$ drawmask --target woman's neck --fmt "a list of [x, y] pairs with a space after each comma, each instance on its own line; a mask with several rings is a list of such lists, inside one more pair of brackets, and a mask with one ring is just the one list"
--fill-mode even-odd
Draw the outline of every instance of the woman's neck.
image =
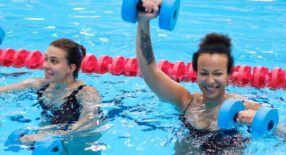
[[64, 81], [60, 82], [54, 83], [54, 89], [64, 89], [69, 88], [72, 84], [76, 82], [76, 80], [72, 78], [73, 79], [68, 79]]
[[226, 95], [224, 92], [223, 94], [217, 97], [218, 98], [208, 99], [207, 97], [203, 96], [203, 101], [206, 106], [207, 109], [211, 110], [221, 106], [222, 102], [226, 99]]

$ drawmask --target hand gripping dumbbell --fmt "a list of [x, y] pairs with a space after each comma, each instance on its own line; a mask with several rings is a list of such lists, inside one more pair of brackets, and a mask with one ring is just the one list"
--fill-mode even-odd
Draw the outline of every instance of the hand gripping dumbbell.
[[[277, 109], [266, 107], [260, 107], [256, 113], [253, 119], [250, 129], [251, 132], [254, 137], [261, 137], [269, 135], [275, 132], [276, 127], [279, 121], [279, 118]], [[245, 110], [245, 106], [243, 105], [242, 101], [240, 101], [232, 99], [226, 99], [228, 100], [224, 101], [219, 111], [218, 116], [218, 127], [222, 129], [231, 129], [235, 127], [236, 125], [236, 116], [239, 111], [241, 111]]]
[[[172, 31], [176, 25], [177, 19], [179, 15], [180, 4], [180, 0], [163, 0], [161, 6], [160, 5], [159, 20], [159, 28], [167, 30]], [[143, 12], [145, 12], [145, 10], [143, 6], [142, 5], [142, 0], [123, 0], [121, 12], [122, 19], [125, 21], [129, 22], [136, 23], [138, 11]]]
[[27, 144], [21, 142], [20, 139], [22, 137], [25, 135], [30, 134], [32, 134], [34, 131], [26, 129], [20, 129], [16, 130], [9, 135], [7, 140], [5, 143], [5, 151], [19, 152], [21, 149], [25, 148], [29, 148], [33, 150], [32, 155], [37, 155], [41, 154], [50, 155], [56, 155], [60, 154], [63, 149], [62, 142], [62, 138], [58, 136], [48, 136], [41, 140]]

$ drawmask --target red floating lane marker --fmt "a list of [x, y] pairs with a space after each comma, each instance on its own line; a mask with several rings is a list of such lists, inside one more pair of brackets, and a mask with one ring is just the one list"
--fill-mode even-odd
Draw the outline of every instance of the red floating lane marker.
[[269, 80], [269, 82], [267, 86], [272, 89], [276, 89], [274, 90], [281, 88], [283, 88], [285, 84], [285, 73], [281, 68], [277, 67], [275, 68], [268, 74]]
[[232, 75], [230, 77], [231, 83], [234, 85], [243, 87], [246, 86], [250, 83], [252, 76], [251, 71], [251, 67], [249, 66], [237, 66], [235, 67], [234, 67]]
[[284, 79], [284, 85], [283, 89], [286, 90], [286, 71], [284, 69], [284, 76], [285, 74]]
[[40, 59], [40, 64], [37, 69], [43, 69], [43, 65], [45, 60], [45, 55], [43, 53]]
[[137, 76], [138, 74], [138, 69], [139, 71], [138, 67], [138, 63], [136, 58], [128, 58], [125, 60], [124, 75], [129, 76]]
[[103, 74], [109, 71], [109, 66], [112, 62], [113, 61], [112, 57], [106, 56], [101, 56], [97, 62], [96, 71], [96, 73]]
[[81, 67], [82, 72], [87, 73], [91, 73], [95, 72], [97, 65], [97, 58], [93, 55], [88, 55], [84, 57], [82, 62]]
[[166, 75], [170, 76], [172, 74], [170, 74], [172, 67], [173, 69], [174, 64], [170, 62], [167, 60], [161, 60], [158, 65], [158, 66]]
[[186, 74], [187, 76], [186, 81], [188, 81], [195, 82], [196, 80], [196, 76], [197, 78], [196, 72], [194, 71], [192, 63], [188, 63], [186, 67]]
[[257, 88], [262, 88], [266, 87], [267, 78], [268, 72], [268, 68], [260, 66], [256, 67], [254, 67], [253, 72], [253, 76], [251, 82], [251, 86]]
[[7, 49], [6, 49], [1, 52], [0, 59], [0, 65], [4, 66], [9, 67], [13, 64], [13, 60], [15, 53], [16, 53], [14, 49], [9, 49], [11, 48]]
[[180, 61], [179, 61], [175, 63], [173, 67], [170, 71], [170, 75], [171, 75], [170, 77], [174, 80], [179, 82], [185, 79], [186, 77], [186, 71], [184, 62]]
[[20, 68], [24, 66], [25, 64], [26, 59], [29, 53], [30, 52], [24, 49], [21, 49], [17, 51], [14, 56], [13, 61], [13, 66], [17, 68]]
[[[236, 66], [232, 68], [232, 73], [228, 82], [233, 85], [242, 87], [248, 85], [257, 88], [262, 88], [267, 87], [273, 89], [278, 89], [282, 88], [286, 91], [286, 71], [285, 71], [278, 67], [274, 68], [270, 73], [268, 68], [259, 66], [253, 68], [253, 74], [250, 66]], [[98, 59], [93, 55], [89, 55], [84, 57], [81, 67], [82, 72], [89, 73], [94, 73], [103, 74], [108, 72], [114, 75], [141, 76], [140, 70], [138, 66], [137, 58], [125, 58], [121, 56], [118, 56], [113, 59], [112, 57], [108, 56], [102, 56]], [[19, 50], [16, 52], [12, 49], [0, 49], [0, 65], [8, 67], [13, 66], [17, 68], [23, 67], [24, 65], [28, 68], [33, 69], [42, 69], [45, 60], [45, 56], [39, 51], [34, 51], [30, 52], [24, 49]], [[171, 78], [179, 82], [182, 81], [187, 81], [196, 82], [197, 77], [196, 73], [193, 69], [192, 63], [188, 63], [186, 66], [183, 61], [179, 61], [174, 64], [166, 60], [161, 60], [157, 65], [163, 72]]]
[[117, 57], [116, 56], [113, 60], [111, 65], [109, 66], [109, 70], [112, 75], [120, 75], [124, 73], [125, 61], [124, 57], [120, 56]]
[[41, 68], [39, 67], [43, 64], [41, 64], [42, 54], [40, 51], [36, 50], [34, 51], [33, 51], [29, 53], [25, 62], [25, 66], [30, 69], [36, 69]]

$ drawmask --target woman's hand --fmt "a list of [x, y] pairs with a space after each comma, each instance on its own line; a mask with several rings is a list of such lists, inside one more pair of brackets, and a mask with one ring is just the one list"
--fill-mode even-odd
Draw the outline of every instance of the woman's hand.
[[249, 110], [245, 110], [238, 112], [236, 119], [236, 122], [242, 124], [251, 125], [254, 117], [256, 113], [256, 112], [255, 110], [247, 109]]
[[139, 23], [144, 22], [148, 22], [153, 18], [155, 18], [158, 14], [160, 6], [162, 2], [162, 0], [145, 0], [141, 3], [143, 3], [143, 7], [145, 8], [145, 12], [139, 12], [138, 15], [138, 21]]
[[46, 136], [48, 136], [43, 132], [36, 134], [31, 134], [22, 136], [20, 139], [21, 142], [25, 143], [29, 143], [41, 140], [42, 139]]

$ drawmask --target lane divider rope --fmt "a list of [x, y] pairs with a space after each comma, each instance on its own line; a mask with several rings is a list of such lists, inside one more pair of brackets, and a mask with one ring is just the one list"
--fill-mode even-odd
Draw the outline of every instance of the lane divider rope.
[[[252, 68], [246, 65], [240, 65], [233, 67], [233, 71], [230, 77], [229, 84], [241, 87], [250, 86], [256, 88], [282, 89], [286, 90], [286, 71], [281, 69], [280, 67], [276, 67], [270, 71], [267, 67], [260, 66], [256, 66]], [[117, 56], [113, 58], [109, 56], [104, 55], [97, 57], [94, 55], [86, 55], [83, 60], [81, 67], [81, 71], [85, 73], [94, 73], [101, 74], [110, 73], [113, 75], [138, 76], [142, 76], [141, 75], [136, 58], [125, 58], [121, 56]], [[0, 49], [0, 65], [7, 67], [14, 67], [18, 68], [25, 67], [31, 69], [42, 69], [45, 58], [44, 54], [37, 50], [29, 51], [24, 49], [16, 50], [9, 48], [7, 49]], [[193, 70], [192, 63], [185, 63], [182, 61], [178, 61], [174, 63], [167, 60], [161, 60], [158, 64], [159, 68], [172, 79], [178, 82], [196, 82], [196, 72]]]

